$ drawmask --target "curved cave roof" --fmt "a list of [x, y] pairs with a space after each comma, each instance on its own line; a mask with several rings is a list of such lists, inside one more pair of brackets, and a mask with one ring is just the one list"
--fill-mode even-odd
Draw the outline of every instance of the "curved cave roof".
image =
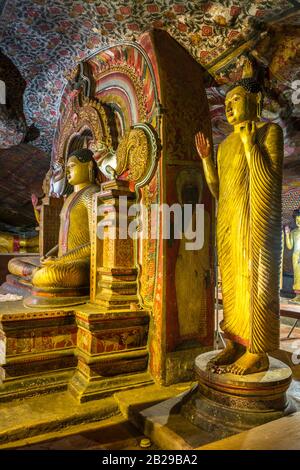
[[[2, 53], [12, 61], [26, 85], [23, 97], [26, 128], [33, 125], [39, 130], [39, 136], [33, 143], [35, 151], [31, 153], [26, 147], [26, 168], [33, 168], [40, 183], [47, 168], [57, 121], [60, 100], [67, 81], [67, 75], [79, 62], [100, 49], [124, 40], [137, 40], [141, 34], [154, 28], [164, 29], [187, 50], [207, 71], [207, 88], [215, 144], [223, 139], [229, 131], [223, 108], [226, 86], [241, 77], [241, 56], [250, 54], [265, 71], [270, 92], [265, 102], [266, 108], [265, 116], [281, 124], [285, 134], [285, 153], [288, 160], [286, 166], [290, 169], [295, 167], [293, 161], [298, 158], [300, 147], [299, 125], [300, 113], [300, 34], [300, 5], [293, 0], [206, 0], [183, 1], [177, 0], [134, 0], [130, 1], [118, 0], [105, 1], [97, 0], [0, 0], [0, 41]], [[2, 202], [8, 209], [8, 213], [13, 213], [15, 204], [22, 204], [25, 190], [26, 198], [23, 221], [17, 220], [26, 225], [30, 218], [29, 213], [27, 183], [35, 184], [29, 173], [21, 176], [20, 189], [14, 200], [12, 193], [2, 194]], [[15, 147], [0, 151], [1, 162], [7, 159], [7, 172], [15, 168], [12, 159], [18, 164], [21, 155]], [[24, 138], [20, 150], [25, 150]], [[11, 219], [1, 213], [0, 218]], [[15, 99], [20, 102], [16, 92]], [[6, 146], [11, 147], [10, 140]]]
[[[24, 107], [28, 124], [34, 124], [40, 129], [40, 136], [35, 145], [50, 153], [57, 117], [60, 99], [66, 80], [65, 75], [80, 60], [102, 47], [126, 39], [137, 39], [140, 34], [152, 28], [164, 29], [185, 48], [212, 76], [217, 86], [217, 93], [222, 102], [222, 86], [238, 77], [238, 60], [241, 53], [250, 51], [268, 70], [273, 93], [278, 105], [274, 112], [274, 102], [270, 106], [270, 112], [279, 117], [293, 116], [298, 119], [299, 110], [292, 97], [299, 78], [299, 50], [300, 6], [291, 0], [245, 0], [241, 3], [234, 0], [201, 0], [189, 1], [167, 0], [135, 0], [130, 2], [121, 0], [102, 1], [98, 0], [1, 0], [0, 5], [0, 39], [3, 52], [12, 59], [27, 83], [24, 99]], [[227, 67], [221, 67], [223, 60], [231, 55], [233, 59]], [[220, 112], [214, 122], [219, 122]], [[216, 110], [214, 98], [212, 104]], [[220, 126], [216, 127], [217, 134]]]

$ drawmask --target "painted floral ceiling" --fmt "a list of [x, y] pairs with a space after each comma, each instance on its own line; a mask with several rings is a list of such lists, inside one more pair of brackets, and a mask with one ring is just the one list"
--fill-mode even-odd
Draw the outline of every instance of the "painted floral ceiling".
[[60, 99], [66, 80], [65, 75], [76, 63], [103, 46], [110, 45], [125, 39], [136, 40], [141, 33], [154, 28], [166, 29], [209, 73], [208, 92], [216, 141], [220, 140], [228, 131], [223, 112], [224, 91], [227, 83], [239, 78], [241, 70], [240, 56], [249, 52], [264, 69], [269, 83], [270, 94], [267, 100], [267, 116], [282, 123], [287, 137], [286, 152], [288, 157], [298, 153], [300, 144], [297, 140], [300, 113], [298, 91], [300, 83], [300, 3], [295, 0], [223, 0], [216, 1], [136, 0], [129, 1], [115, 0], [110, 1], [92, 0], [0, 0], [0, 49], [16, 66], [27, 84], [24, 95], [24, 111], [28, 127], [33, 124], [39, 129], [40, 135], [33, 143], [50, 154]]

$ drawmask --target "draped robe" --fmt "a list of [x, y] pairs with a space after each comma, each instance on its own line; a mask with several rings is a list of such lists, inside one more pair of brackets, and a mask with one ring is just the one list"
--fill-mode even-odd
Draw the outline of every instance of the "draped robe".
[[58, 258], [51, 263], [43, 266], [34, 273], [32, 280], [33, 285], [37, 287], [88, 287], [90, 282], [90, 238], [92, 218], [92, 205], [93, 195], [99, 191], [99, 187], [95, 185], [90, 185], [75, 193], [73, 193], [66, 199], [60, 215], [60, 220], [59, 247]]
[[219, 146], [217, 160], [219, 183], [219, 196], [217, 230], [217, 239], [218, 255], [222, 284], [224, 318], [221, 325], [226, 337], [236, 342], [247, 346], [250, 351], [255, 353], [271, 351], [279, 347], [279, 290], [281, 255], [281, 195], [283, 148], [282, 130], [278, 125], [271, 123], [256, 123], [256, 143], [251, 150], [250, 165], [248, 163], [239, 132], [233, 132]]

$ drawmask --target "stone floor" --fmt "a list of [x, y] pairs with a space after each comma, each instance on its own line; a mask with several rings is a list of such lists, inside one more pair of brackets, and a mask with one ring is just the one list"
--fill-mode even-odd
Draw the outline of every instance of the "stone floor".
[[[48, 432], [44, 439], [39, 436], [24, 438], [6, 448], [17, 450], [103, 450], [141, 450], [141, 442], [146, 436], [138, 429], [144, 429], [140, 426], [134, 426], [132, 416], [128, 419], [130, 405], [126, 410], [126, 393], [130, 396], [130, 392], [125, 392], [123, 399], [123, 404], [120, 408], [122, 412], [114, 416], [91, 423], [83, 424], [65, 429], [60, 432]], [[281, 337], [280, 358], [292, 368], [297, 388], [300, 384], [300, 320], [289, 338], [287, 337], [294, 322], [294, 319], [285, 317], [281, 319], [280, 339]], [[184, 448], [184, 442], [176, 437], [175, 432], [183, 424], [174, 416], [170, 417], [166, 412], [167, 420], [172, 420], [171, 433], [161, 439], [159, 447], [151, 442], [147, 450], [174, 448]], [[228, 439], [228, 444], [220, 442], [219, 448], [244, 448], [247, 440], [247, 445], [260, 446], [256, 443], [257, 433], [255, 429], [243, 433]], [[184, 437], [189, 439], [192, 448], [206, 444], [197, 440], [191, 424], [185, 422]], [[275, 435], [278, 430], [275, 423], [268, 423], [262, 431], [262, 436]], [[97, 403], [86, 404], [86, 415], [93, 413], [101, 414], [101, 410], [93, 410]], [[163, 401], [168, 399], [168, 391], [156, 397], [157, 401], [162, 403], [162, 407], [166, 407]], [[266, 448], [275, 449], [280, 445], [280, 437], [277, 445], [271, 438], [266, 444]], [[135, 402], [139, 405], [144, 406], [143, 397], [139, 397], [139, 391], [136, 391]], [[300, 412], [295, 419], [295, 426], [300, 430]], [[286, 433], [294, 448], [298, 448], [300, 444], [293, 444], [292, 434]], [[2, 413], [1, 420], [3, 424], [9, 423], [9, 416], [4, 417]], [[178, 394], [185, 390], [173, 389], [174, 401]], [[12, 406], [10, 414], [18, 413], [17, 404]], [[286, 417], [283, 428], [292, 422], [291, 418]], [[53, 410], [49, 408], [48, 413], [54, 421]], [[144, 393], [150, 393], [155, 389], [150, 387]], [[116, 403], [110, 403], [112, 414]], [[5, 432], [0, 423], [0, 442], [1, 440], [1, 430]], [[293, 438], [297, 437], [299, 441], [299, 433], [294, 433]], [[219, 322], [222, 317], [222, 311], [219, 311]], [[163, 413], [160, 417], [162, 424], [164, 419]], [[220, 339], [218, 347], [223, 347]], [[38, 410], [35, 416], [38, 420]], [[214, 447], [208, 443], [208, 448]], [[58, 401], [55, 409], [59, 407]], [[4, 447], [0, 443], [0, 449]], [[184, 386], [191, 386], [192, 383]], [[61, 408], [63, 409], [63, 402]]]
[[[140, 443], [146, 436], [135, 427], [125, 416], [131, 413], [127, 410], [121, 408], [123, 415], [117, 415], [99, 422], [81, 426], [70, 432], [70, 434], [58, 437], [57, 433], [43, 442], [34, 443], [34, 439], [27, 443], [26, 440], [20, 441], [19, 445], [12, 448], [19, 450], [114, 450], [142, 450]], [[291, 362], [291, 356], [299, 348], [300, 355], [300, 327], [297, 326], [288, 340], [287, 336], [294, 321], [285, 320], [281, 325], [281, 349], [287, 356], [287, 361]], [[176, 437], [172, 436], [162, 437], [162, 449], [166, 449], [165, 439], [171, 439], [174, 444], [174, 449], [179, 448], [184, 448], [184, 444], [179, 440], [176, 444]], [[229, 447], [238, 448], [242, 440], [237, 438], [227, 442]], [[296, 363], [294, 368], [296, 380], [300, 380], [299, 368]], [[159, 447], [150, 442], [150, 447], [146, 450], [152, 450], [159, 449]], [[138, 408], [139, 392], [136, 390], [136, 400]], [[192, 431], [188, 425], [186, 432], [191, 435]], [[126, 407], [126, 397], [123, 401], [123, 408]], [[174, 429], [178, 428], [179, 424], [174, 422]], [[180, 393], [180, 386], [176, 392]], [[272, 444], [268, 443], [269, 449]], [[176, 421], [176, 416], [172, 419]], [[250, 434], [252, 440], [252, 436], [256, 434]], [[152, 390], [150, 386], [149, 393]], [[273, 429], [274, 425], [269, 427]]]
[[[120, 416], [116, 416], [104, 421], [93, 430], [82, 431], [75, 434], [55, 439], [40, 443], [15, 447], [14, 450], [58, 450], [110, 450], [114, 451], [121, 450], [145, 450], [140, 446], [142, 439], [147, 438], [140, 431], [127, 420]], [[147, 446], [147, 450], [153, 450], [159, 448], [149, 441], [150, 446]]]

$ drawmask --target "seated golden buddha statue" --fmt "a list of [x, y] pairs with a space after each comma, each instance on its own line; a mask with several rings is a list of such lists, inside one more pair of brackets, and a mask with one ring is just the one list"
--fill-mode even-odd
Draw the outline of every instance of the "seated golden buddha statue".
[[[51, 254], [57, 253], [57, 257], [49, 256], [40, 260], [39, 266], [34, 262], [25, 274], [30, 278], [32, 287], [31, 296], [25, 299], [24, 304], [31, 307], [48, 306], [65, 306], [75, 304], [88, 299], [90, 280], [90, 235], [93, 194], [99, 191], [99, 187], [94, 183], [97, 170], [97, 166], [91, 150], [83, 149], [72, 152], [68, 158], [66, 169], [67, 182], [74, 187], [74, 191], [65, 200], [60, 216], [59, 244], [53, 249]], [[24, 267], [18, 266], [18, 259], [10, 267], [11, 274], [18, 274]]]
[[[33, 255], [19, 256], [11, 259], [8, 264], [8, 269], [9, 273], [6, 278], [6, 282], [1, 286], [1, 290], [20, 295], [26, 296], [30, 294], [32, 289], [31, 278], [34, 270], [40, 266], [40, 256], [38, 255]], [[51, 168], [46, 174], [42, 184], [42, 195], [32, 194], [31, 199], [36, 220], [38, 224], [37, 231], [39, 231], [40, 219], [40, 213], [44, 198], [49, 197], [50, 189], [50, 179], [52, 171]], [[39, 253], [39, 238], [38, 236], [33, 239], [28, 241], [25, 246], [29, 248], [21, 251], [32, 253]], [[19, 251], [14, 249], [9, 249], [8, 253]]]

